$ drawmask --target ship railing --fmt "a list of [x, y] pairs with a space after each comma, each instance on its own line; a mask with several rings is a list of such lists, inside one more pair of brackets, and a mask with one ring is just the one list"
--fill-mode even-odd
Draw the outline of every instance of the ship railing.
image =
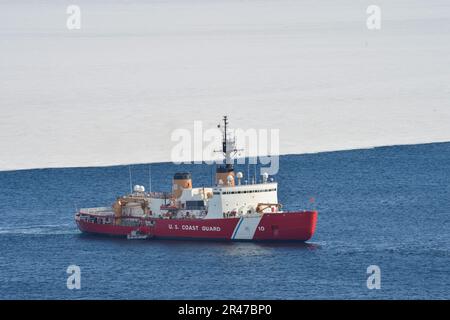
[[83, 208], [79, 209], [79, 213], [84, 214], [90, 214], [107, 213], [111, 213], [112, 211], [111, 207], [98, 207], [94, 208]]
[[172, 193], [168, 192], [150, 192], [146, 194], [151, 198], [160, 199], [170, 199], [172, 197]]

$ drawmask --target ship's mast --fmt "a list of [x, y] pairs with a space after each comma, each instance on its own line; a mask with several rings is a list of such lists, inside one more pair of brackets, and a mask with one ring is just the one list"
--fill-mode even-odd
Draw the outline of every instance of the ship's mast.
[[224, 126], [223, 143], [223, 151], [225, 155], [227, 151], [226, 145], [227, 137], [227, 127], [228, 123], [227, 116], [224, 116], [223, 118]]
[[[217, 151], [222, 153], [224, 157], [225, 163], [217, 166], [216, 169], [216, 183], [220, 183], [220, 182], [229, 184], [234, 185], [234, 176], [233, 157], [238, 151], [235, 146], [236, 142], [234, 137], [230, 139], [230, 135], [228, 132], [228, 120], [227, 116], [223, 116], [223, 131], [222, 150]], [[220, 128], [221, 126], [219, 123], [218, 127]]]
[[236, 153], [236, 152], [240, 150], [237, 150], [235, 144], [235, 138], [230, 139], [228, 132], [228, 120], [227, 116], [223, 116], [223, 123], [224, 125], [222, 145], [222, 152], [224, 156], [226, 168], [232, 168], [233, 166], [233, 157]]

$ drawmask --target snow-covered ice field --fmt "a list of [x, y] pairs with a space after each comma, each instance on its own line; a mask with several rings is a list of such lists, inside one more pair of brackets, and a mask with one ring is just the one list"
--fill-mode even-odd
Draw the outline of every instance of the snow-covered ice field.
[[[228, 114], [234, 128], [280, 128], [280, 152], [284, 154], [446, 141], [450, 141], [450, 0], [380, 1], [218, 0], [118, 1], [82, 0], [60, 1], [0, 1], [0, 170], [43, 167], [84, 166], [170, 161], [171, 133], [175, 128], [192, 128], [193, 120], [204, 120], [204, 126], [215, 126], [223, 114]], [[81, 7], [81, 30], [68, 30], [66, 9], [72, 3]], [[367, 30], [367, 6], [375, 4], [381, 8], [381, 30]]]

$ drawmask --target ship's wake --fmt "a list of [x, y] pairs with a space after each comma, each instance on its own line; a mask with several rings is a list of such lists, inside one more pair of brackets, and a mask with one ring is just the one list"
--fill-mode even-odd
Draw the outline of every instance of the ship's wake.
[[61, 224], [57, 225], [53, 224], [45, 224], [43, 225], [17, 226], [13, 227], [0, 227], [0, 235], [12, 235], [16, 234], [39, 235], [54, 235], [73, 234], [77, 234], [80, 232], [73, 225], [67, 224]]

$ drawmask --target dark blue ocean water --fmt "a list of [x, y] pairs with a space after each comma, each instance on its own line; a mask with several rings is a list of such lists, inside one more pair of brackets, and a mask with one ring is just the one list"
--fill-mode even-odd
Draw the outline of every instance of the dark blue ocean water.
[[[72, 219], [76, 207], [109, 205], [116, 196], [129, 190], [128, 166], [99, 168], [52, 169], [0, 172], [0, 294], [2, 299], [88, 299], [92, 298], [119, 299], [316, 299], [450, 299], [450, 143], [422, 145], [387, 147], [363, 150], [284, 156], [280, 158], [280, 171], [276, 178], [279, 183], [279, 197], [287, 209], [311, 208], [308, 198], [315, 197], [319, 216], [317, 230], [312, 240], [305, 244], [217, 243], [166, 241], [137, 241], [81, 235]], [[172, 175], [175, 171], [188, 170], [193, 172], [194, 185], [209, 184], [211, 168], [197, 165], [181, 167], [166, 163], [152, 165], [152, 189], [169, 190]], [[69, 290], [66, 286], [66, 269], [71, 263], [81, 267], [81, 290]], [[378, 265], [381, 269], [381, 290], [369, 290], [366, 285], [368, 265]], [[148, 165], [136, 165], [132, 167], [133, 183], [148, 185]]]

